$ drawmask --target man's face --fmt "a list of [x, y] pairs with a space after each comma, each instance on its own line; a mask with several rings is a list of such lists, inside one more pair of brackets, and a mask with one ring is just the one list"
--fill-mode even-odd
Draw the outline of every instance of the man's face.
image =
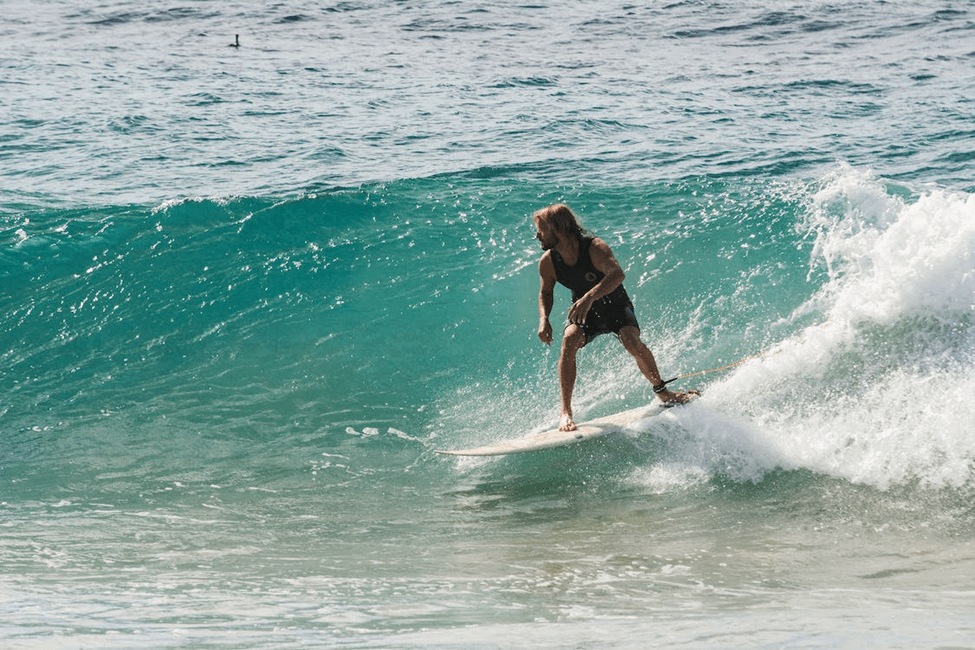
[[555, 247], [559, 240], [555, 231], [547, 221], [543, 219], [538, 219], [535, 223], [537, 231], [535, 237], [540, 243], [542, 249], [547, 251]]

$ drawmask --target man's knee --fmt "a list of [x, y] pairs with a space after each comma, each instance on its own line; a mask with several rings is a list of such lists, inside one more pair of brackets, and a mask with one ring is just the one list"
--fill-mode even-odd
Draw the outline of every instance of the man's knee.
[[568, 351], [575, 352], [584, 346], [586, 342], [585, 334], [581, 327], [574, 325], [570, 325], [566, 330], [563, 337], [562, 348], [563, 351]]

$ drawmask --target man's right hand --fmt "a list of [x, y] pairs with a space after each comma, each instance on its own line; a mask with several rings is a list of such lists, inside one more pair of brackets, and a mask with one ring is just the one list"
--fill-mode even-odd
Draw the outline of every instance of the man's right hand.
[[540, 321], [538, 332], [538, 337], [544, 344], [549, 345], [553, 342], [553, 328], [548, 320]]

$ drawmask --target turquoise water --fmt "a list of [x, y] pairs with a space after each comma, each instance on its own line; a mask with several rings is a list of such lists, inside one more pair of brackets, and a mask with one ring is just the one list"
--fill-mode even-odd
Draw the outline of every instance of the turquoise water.
[[[971, 505], [975, 456], [975, 215], [972, 113], [975, 12], [965, 3], [737, 3], [563, 4], [353, 3], [232, 7], [225, 3], [4, 3], [0, 163], [0, 639], [10, 648], [256, 647], [905, 648], [975, 646], [975, 510]], [[544, 453], [486, 460], [442, 457], [433, 450], [485, 444], [550, 426], [558, 417], [557, 352], [537, 342], [538, 249], [529, 214], [555, 201], [567, 202], [620, 259], [646, 340], [667, 377], [746, 361], [678, 384], [705, 392], [696, 403], [643, 420], [621, 435]], [[576, 416], [595, 417], [651, 402], [653, 393], [620, 345], [604, 336], [581, 353]], [[553, 325], [569, 307], [567, 291], [557, 293]]]

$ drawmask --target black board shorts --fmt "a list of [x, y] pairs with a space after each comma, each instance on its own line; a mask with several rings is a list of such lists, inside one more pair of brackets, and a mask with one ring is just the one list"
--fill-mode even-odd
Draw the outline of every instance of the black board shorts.
[[628, 301], [621, 303], [601, 303], [597, 301], [591, 308], [586, 317], [586, 321], [581, 325], [585, 338], [585, 345], [601, 334], [613, 333], [617, 335], [622, 328], [628, 326], [635, 326], [639, 331], [639, 326], [632, 303]]

